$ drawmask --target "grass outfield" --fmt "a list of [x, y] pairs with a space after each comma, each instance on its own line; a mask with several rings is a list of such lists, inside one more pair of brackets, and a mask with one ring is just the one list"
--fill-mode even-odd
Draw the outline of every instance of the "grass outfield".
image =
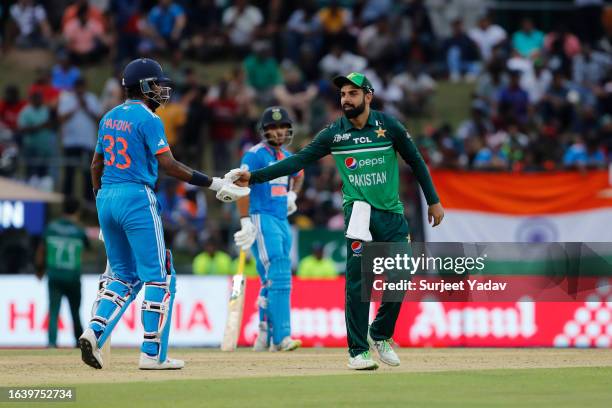
[[[353, 372], [345, 369], [346, 357], [344, 349], [309, 349], [291, 353], [255, 353], [245, 350], [234, 353], [224, 353], [208, 349], [177, 349], [171, 355], [187, 360], [185, 370], [169, 372], [144, 372], [136, 369], [138, 352], [134, 350], [113, 350], [111, 368], [107, 370], [93, 370], [81, 364], [78, 350], [0, 350], [0, 384], [14, 387], [42, 385], [76, 386], [77, 403], [52, 403], [53, 407], [199, 407], [351, 406], [426, 406], [430, 407], [467, 406], [503, 406], [608, 407], [612, 400], [612, 350], [506, 349], [401, 349], [402, 366], [396, 369], [384, 366], [376, 372]], [[0, 403], [0, 407], [44, 406], [49, 404]]]

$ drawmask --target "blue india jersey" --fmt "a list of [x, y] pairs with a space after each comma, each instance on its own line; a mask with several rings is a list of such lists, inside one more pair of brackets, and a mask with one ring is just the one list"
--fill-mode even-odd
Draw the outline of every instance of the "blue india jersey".
[[96, 152], [104, 155], [104, 171], [102, 177], [102, 187], [112, 184], [127, 183], [143, 184], [153, 188], [158, 178], [158, 163], [155, 156], [166, 151], [170, 150], [161, 119], [142, 102], [137, 100], [128, 100], [104, 115], [100, 122], [97, 140]]
[[[289, 176], [283, 176], [276, 179], [263, 183], [251, 185], [250, 202], [249, 214], [269, 214], [282, 219], [287, 219], [287, 194], [290, 188], [289, 184], [290, 180]], [[262, 142], [249, 149], [242, 159], [241, 165], [247, 167], [250, 172], [273, 164], [287, 157], [292, 156], [290, 152], [283, 148], [275, 149]], [[297, 176], [298, 172], [291, 177]]]

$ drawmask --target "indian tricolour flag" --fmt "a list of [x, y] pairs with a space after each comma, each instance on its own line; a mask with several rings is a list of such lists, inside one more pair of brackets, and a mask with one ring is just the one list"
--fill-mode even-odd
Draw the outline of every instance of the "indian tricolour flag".
[[612, 191], [608, 173], [604, 171], [531, 173], [524, 174], [447, 171], [433, 171], [432, 176], [446, 213], [443, 223], [435, 228], [425, 228], [426, 241], [435, 242], [612, 242]]

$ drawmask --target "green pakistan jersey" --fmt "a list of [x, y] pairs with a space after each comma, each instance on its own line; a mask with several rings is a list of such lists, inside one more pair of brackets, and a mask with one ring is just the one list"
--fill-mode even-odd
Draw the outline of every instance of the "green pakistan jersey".
[[375, 208], [385, 211], [403, 214], [403, 205], [399, 197], [399, 171], [396, 151], [410, 165], [424, 193], [428, 204], [436, 204], [439, 200], [428, 170], [421, 156], [408, 133], [401, 123], [394, 118], [382, 112], [371, 110], [366, 125], [361, 129], [354, 128], [350, 121], [343, 116], [319, 132], [312, 142], [296, 154], [273, 165], [252, 172], [250, 183], [261, 183], [282, 176], [294, 173], [331, 152], [343, 180], [344, 207], [355, 201], [365, 201]]
[[89, 242], [84, 230], [81, 226], [67, 219], [62, 218], [50, 223], [45, 230], [44, 237], [46, 248], [46, 268], [49, 279], [68, 281], [78, 280], [80, 276], [82, 251], [84, 247], [89, 247]]

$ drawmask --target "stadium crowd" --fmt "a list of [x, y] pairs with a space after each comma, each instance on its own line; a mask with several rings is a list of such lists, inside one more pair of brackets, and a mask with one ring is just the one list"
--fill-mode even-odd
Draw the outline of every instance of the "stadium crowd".
[[[546, 31], [527, 13], [518, 27], [502, 27], [485, 7], [487, 2], [476, 0], [306, 0], [298, 1], [198, 0], [58, 0], [50, 1], [18, 0], [1, 9], [3, 53], [40, 48], [53, 51], [54, 62], [38, 70], [36, 80], [23, 92], [17, 84], [6, 84], [0, 102], [0, 172], [6, 176], [22, 178], [37, 187], [72, 195], [81, 190], [91, 200], [88, 166], [95, 144], [98, 120], [105, 111], [123, 100], [119, 79], [124, 62], [141, 55], [161, 57], [175, 85], [171, 102], [159, 110], [175, 155], [185, 162], [219, 175], [238, 164], [242, 152], [260, 140], [255, 128], [261, 109], [275, 103], [287, 108], [295, 119], [296, 149], [310, 140], [317, 131], [340, 114], [337, 92], [329, 80], [336, 74], [363, 71], [375, 88], [374, 108], [390, 112], [406, 123], [430, 167], [498, 171], [541, 171], [550, 169], [604, 167], [612, 160], [612, 9], [600, 1], [575, 1], [572, 19], [561, 19]], [[163, 179], [158, 191], [169, 241], [196, 252], [204, 241], [223, 239], [236, 216], [227, 208], [220, 208], [221, 231], [210, 225], [204, 193]], [[293, 221], [300, 227], [322, 227], [339, 230], [343, 227], [341, 183], [330, 157], [307, 169], [305, 183]], [[449, 123], [432, 102], [443, 80], [473, 89], [465, 105], [470, 114], [458, 123]], [[99, 96], [92, 93], [82, 72], [99, 64], [113, 65], [115, 75], [107, 79]], [[211, 82], [196, 67], [198, 62], [221, 61], [227, 68], [219, 81]], [[415, 188], [404, 190], [408, 218], [418, 217], [418, 196]], [[409, 123], [416, 118], [429, 123], [418, 130]], [[83, 188], [75, 188], [76, 173], [82, 173]], [[403, 170], [405, 181], [411, 180], [411, 172]]]

